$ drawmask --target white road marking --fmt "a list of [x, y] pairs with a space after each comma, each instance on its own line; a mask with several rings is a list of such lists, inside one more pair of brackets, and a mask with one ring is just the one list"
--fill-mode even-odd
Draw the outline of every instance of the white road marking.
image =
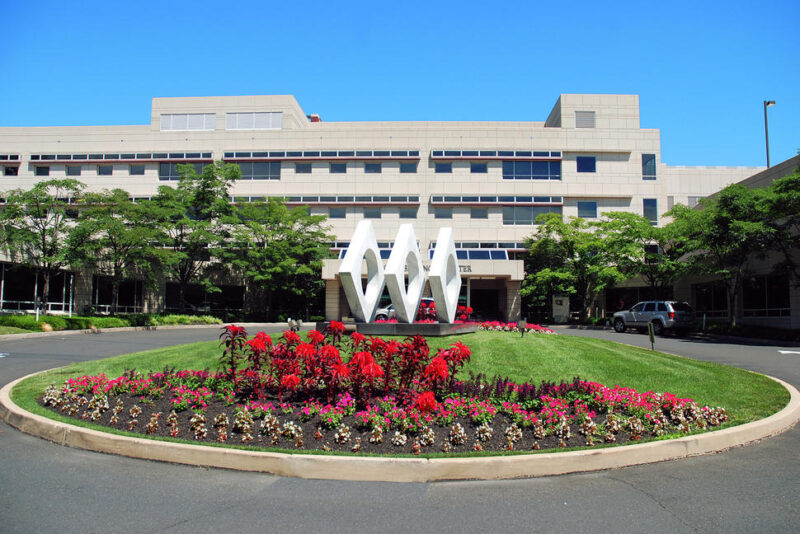
[[9, 354], [7, 353], [0, 353], [0, 358], [3, 358], [9, 356]]
[[794, 351], [782, 350], [777, 351], [782, 354], [800, 354], [800, 351]]

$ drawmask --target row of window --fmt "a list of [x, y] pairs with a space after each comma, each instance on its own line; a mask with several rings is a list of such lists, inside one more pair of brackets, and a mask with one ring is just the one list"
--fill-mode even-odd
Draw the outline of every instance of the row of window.
[[460, 158], [483, 157], [527, 157], [560, 158], [562, 155], [561, 151], [530, 151], [500, 150], [496, 151], [490, 150], [433, 150], [431, 153], [432, 158]]
[[298, 158], [328, 159], [331, 158], [391, 158], [419, 158], [420, 153], [419, 150], [320, 150], [314, 151], [260, 151], [250, 152], [246, 151], [224, 152], [224, 159], [237, 159], [244, 158], [248, 159], [265, 158], [277, 158], [282, 159], [287, 158], [291, 159]]
[[[145, 164], [130, 164], [128, 168], [129, 175], [145, 175]], [[113, 175], [113, 165], [97, 165], [96, 172], [98, 176], [109, 176]], [[82, 175], [82, 167], [77, 165], [67, 165], [65, 172], [67, 176], [74, 177]], [[40, 177], [50, 176], [50, 166], [36, 166], [34, 170], [35, 176]], [[6, 167], [3, 173], [8, 176], [18, 176], [18, 168]]]
[[169, 153], [103, 153], [89, 154], [85, 153], [79, 154], [30, 154], [30, 161], [95, 161], [104, 160], [108, 161], [147, 160], [182, 159], [190, 160], [197, 159], [203, 159], [212, 160], [212, 152], [171, 152]]
[[463, 195], [459, 196], [431, 196], [431, 203], [454, 203], [458, 204], [467, 203], [540, 203], [544, 204], [549, 203], [562, 203], [564, 197], [556, 196], [472, 196]]

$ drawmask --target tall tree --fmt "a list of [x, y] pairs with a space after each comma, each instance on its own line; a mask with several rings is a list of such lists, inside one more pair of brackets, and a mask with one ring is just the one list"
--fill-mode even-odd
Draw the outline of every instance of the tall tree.
[[609, 212], [603, 214], [605, 218], [596, 224], [605, 237], [607, 250], [620, 271], [628, 277], [642, 276], [658, 298], [666, 298], [665, 288], [673, 283], [687, 272], [688, 264], [679, 258], [682, 254], [677, 244], [674, 229], [669, 227], [656, 227], [646, 218], [637, 214], [626, 212]]
[[582, 317], [587, 318], [599, 292], [623, 280], [625, 276], [614, 262], [614, 258], [602, 233], [597, 231], [596, 224], [590, 223], [580, 218], [573, 218], [565, 222], [560, 214], [540, 215], [540, 225], [533, 236], [528, 240], [531, 262], [542, 267], [527, 275], [521, 292], [524, 297], [559, 294], [577, 295], [580, 301]]
[[774, 181], [769, 188], [767, 201], [771, 215], [771, 224], [775, 230], [772, 241], [771, 247], [782, 255], [782, 261], [776, 265], [776, 270], [791, 273], [794, 277], [795, 283], [800, 284], [800, 232], [800, 169], [792, 174]]
[[750, 269], [750, 262], [755, 258], [763, 258], [775, 236], [775, 228], [770, 224], [771, 210], [767, 191], [763, 189], [750, 189], [740, 184], [733, 184], [720, 191], [718, 195], [700, 200], [700, 209], [691, 209], [681, 204], [675, 205], [666, 215], [675, 219], [668, 225], [679, 243], [684, 260], [692, 271], [712, 275], [722, 280], [726, 287], [728, 310], [728, 319], [731, 326], [736, 326], [737, 296]]
[[70, 237], [74, 250], [81, 250], [80, 263], [94, 267], [101, 272], [110, 276], [112, 281], [112, 311], [117, 312], [119, 304], [119, 288], [123, 280], [134, 277], [141, 278], [148, 286], [155, 282], [154, 272], [164, 258], [164, 250], [156, 246], [158, 232], [152, 223], [152, 211], [148, 202], [134, 203], [126, 191], [119, 189], [97, 193], [89, 193], [85, 196], [78, 222]]
[[241, 173], [238, 165], [216, 162], [204, 167], [200, 173], [191, 165], [178, 165], [180, 179], [176, 188], [169, 186], [159, 187], [159, 192], [152, 200], [151, 207], [156, 226], [159, 231], [159, 241], [165, 248], [165, 272], [179, 284], [179, 307], [182, 312], [186, 309], [186, 289], [191, 282], [198, 282], [208, 291], [218, 291], [216, 287], [204, 274], [211, 259], [210, 250], [219, 249], [229, 233], [223, 219], [232, 215], [233, 208], [230, 202], [229, 191], [234, 181], [240, 177]]
[[6, 202], [0, 214], [0, 225], [2, 229], [2, 246], [12, 260], [34, 269], [37, 275], [42, 277], [41, 299], [44, 309], [47, 309], [50, 282], [53, 275], [70, 264], [75, 258], [75, 252], [68, 237], [73, 226], [69, 219], [75, 213], [75, 206], [70, 206], [69, 199], [77, 200], [82, 194], [84, 185], [73, 179], [54, 179], [35, 183], [29, 190], [16, 189], [5, 194]]
[[305, 207], [290, 209], [279, 199], [271, 198], [265, 203], [250, 203], [239, 206], [231, 222], [232, 231], [229, 244], [217, 253], [226, 259], [249, 283], [249, 288], [262, 298], [267, 317], [272, 320], [275, 316], [273, 299], [276, 293], [288, 293], [297, 297], [299, 301], [310, 302], [322, 288], [321, 273], [322, 259], [329, 255], [329, 243], [333, 238], [324, 225], [326, 216], [310, 215]]

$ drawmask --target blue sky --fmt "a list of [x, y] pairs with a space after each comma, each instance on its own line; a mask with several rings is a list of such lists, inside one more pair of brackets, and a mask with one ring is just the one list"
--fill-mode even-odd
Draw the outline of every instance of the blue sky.
[[0, 47], [3, 81], [0, 85], [0, 126], [148, 124], [152, 97], [252, 94], [294, 94], [306, 113], [318, 113], [327, 121], [412, 120], [544, 120], [560, 93], [639, 93], [642, 127], [661, 129], [663, 162], [674, 165], [765, 165], [763, 99], [778, 101], [769, 111], [770, 152], [772, 164], [797, 154], [800, 144], [800, 3], [796, 0], [753, 2], [466, 2], [249, 2], [162, 2], [4, 2]]

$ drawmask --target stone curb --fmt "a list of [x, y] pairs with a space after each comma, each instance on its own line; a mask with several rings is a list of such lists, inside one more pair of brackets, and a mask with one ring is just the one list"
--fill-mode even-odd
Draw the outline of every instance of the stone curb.
[[429, 482], [447, 480], [487, 480], [545, 476], [610, 469], [678, 459], [718, 452], [764, 439], [784, 432], [800, 421], [800, 392], [791, 385], [770, 376], [790, 392], [790, 401], [780, 412], [761, 420], [721, 430], [671, 440], [593, 450], [475, 458], [390, 458], [289, 454], [231, 449], [157, 441], [109, 434], [56, 421], [25, 411], [10, 400], [10, 392], [17, 383], [39, 373], [33, 373], [9, 383], [0, 390], [0, 418], [20, 431], [70, 447], [131, 457], [190, 465], [269, 473], [273, 475], [313, 479], [401, 482]]
[[[46, 332], [36, 332], [13, 334], [6, 334], [0, 335], [0, 342], [10, 340], [35, 338], [62, 335], [95, 334], [122, 332], [147, 331], [181, 329], [222, 328], [228, 323], [220, 323], [222, 324], [188, 325], [139, 326], [133, 327], [125, 327], [105, 328], [93, 330], [65, 330]], [[258, 327], [286, 327], [286, 323], [250, 323], [234, 322], [233, 324], [247, 328]]]

